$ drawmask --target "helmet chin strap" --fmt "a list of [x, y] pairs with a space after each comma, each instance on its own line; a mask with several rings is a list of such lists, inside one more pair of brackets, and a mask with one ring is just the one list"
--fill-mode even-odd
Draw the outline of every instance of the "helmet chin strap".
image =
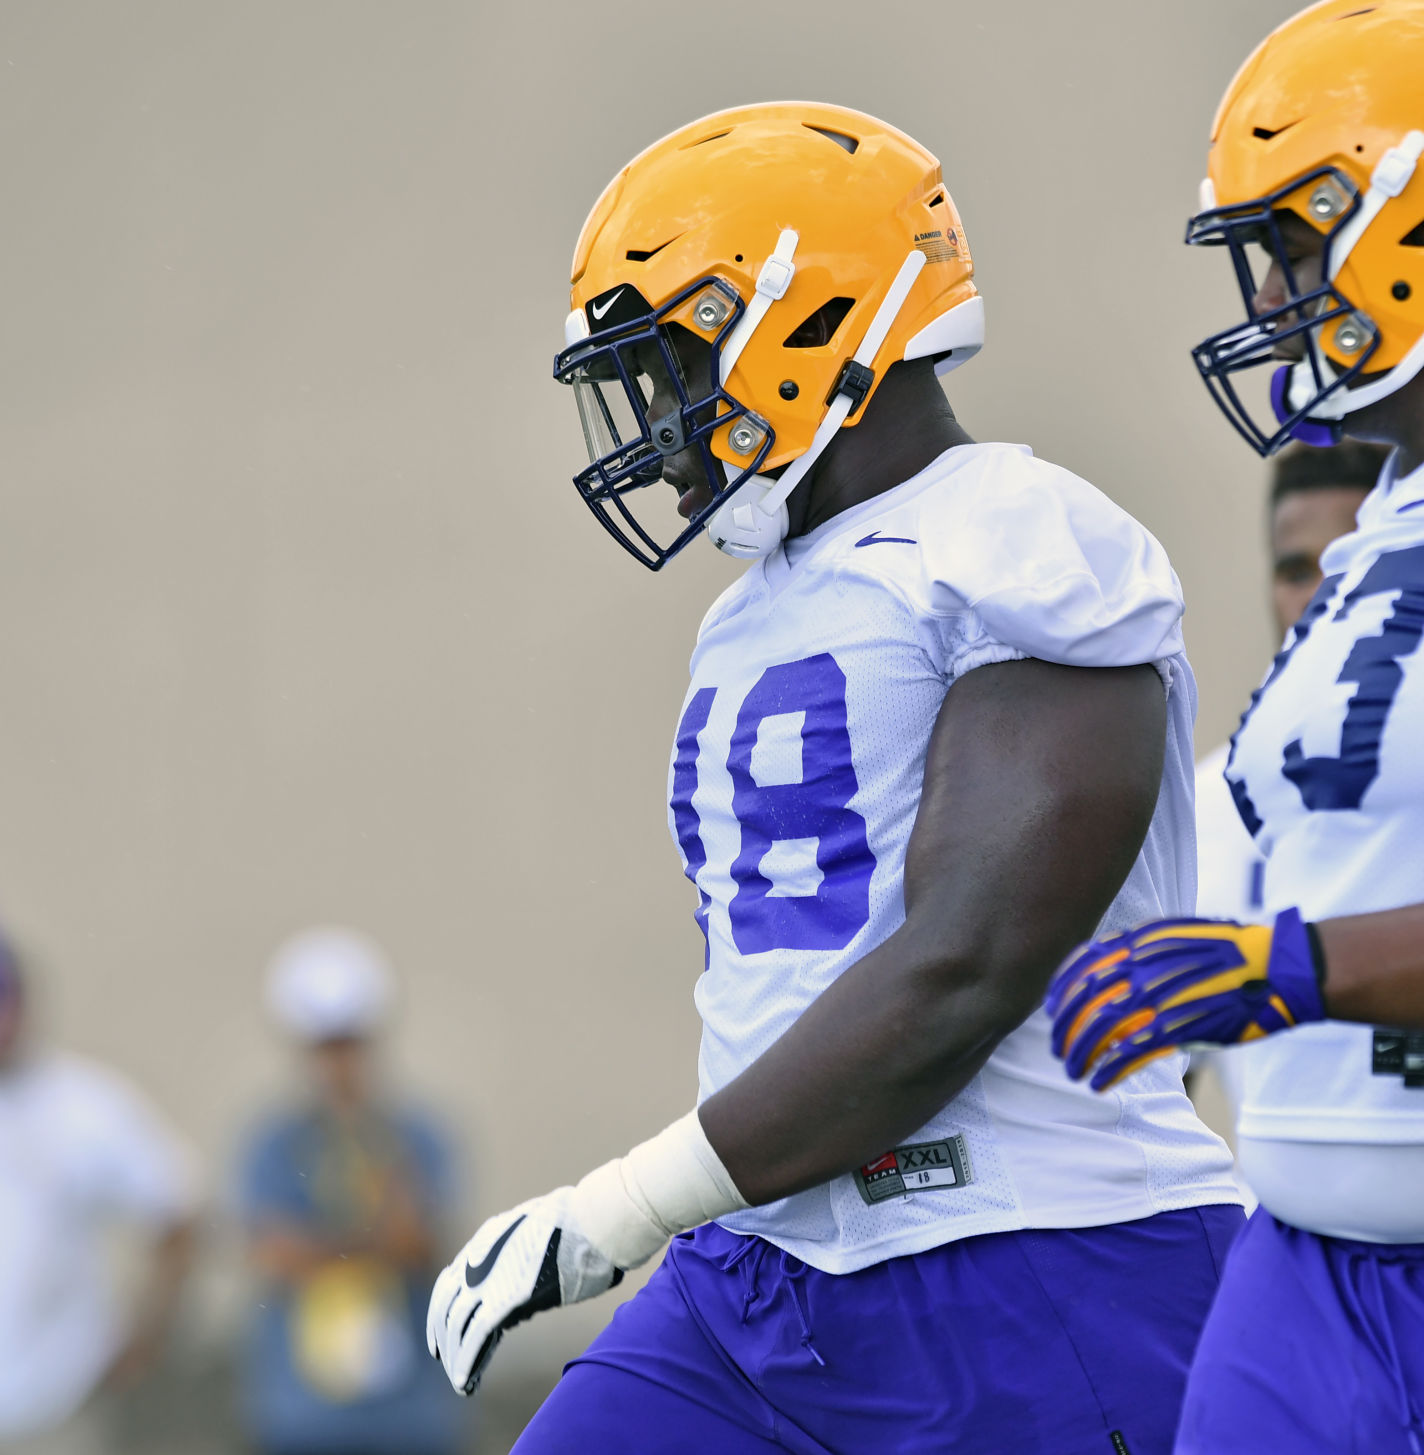
[[[1346, 224], [1331, 255], [1330, 278], [1333, 283], [1348, 257], [1388, 201], [1400, 195], [1412, 177], [1424, 150], [1424, 131], [1408, 132], [1398, 145], [1386, 151], [1372, 173], [1370, 186], [1356, 215]], [[1424, 329], [1419, 337], [1395, 367], [1376, 380], [1351, 388], [1339, 389], [1313, 408], [1309, 419], [1334, 421], [1391, 395], [1424, 370]], [[1285, 418], [1310, 403], [1319, 390], [1309, 358], [1290, 365], [1284, 394]], [[1318, 359], [1324, 386], [1329, 388], [1341, 375], [1327, 358]]]
[[[757, 475], [749, 479], [712, 515], [707, 528], [713, 544], [724, 553], [746, 560], [768, 556], [778, 548], [790, 527], [786, 501], [865, 395], [848, 391], [844, 372], [841, 386], [829, 404], [806, 451], [786, 466], [779, 478]], [[851, 361], [867, 372], [928, 258], [918, 249], [912, 249], [904, 260]], [[775, 298], [768, 297], [753, 319], [753, 312], [764, 297], [762, 283], [773, 264], [782, 261], [788, 269], [798, 235], [783, 231], [776, 251], [763, 268], [755, 296], [722, 354], [722, 379], [729, 377], [733, 364]], [[729, 479], [736, 477], [732, 465], [722, 462]], [[791, 277], [788, 271], [776, 297], [780, 297]], [[783, 257], [783, 248], [789, 236], [791, 243]]]

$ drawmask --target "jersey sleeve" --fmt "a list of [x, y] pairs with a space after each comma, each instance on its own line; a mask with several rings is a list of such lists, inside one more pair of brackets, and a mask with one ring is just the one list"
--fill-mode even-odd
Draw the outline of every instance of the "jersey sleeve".
[[1008, 448], [976, 473], [969, 489], [926, 501], [919, 528], [925, 577], [922, 587], [931, 615], [953, 628], [941, 634], [948, 677], [989, 662], [1031, 657], [1066, 665], [1100, 667], [1164, 663], [1183, 651], [1181, 587], [1162, 547], [1143, 526], [1091, 485], [1069, 472]]

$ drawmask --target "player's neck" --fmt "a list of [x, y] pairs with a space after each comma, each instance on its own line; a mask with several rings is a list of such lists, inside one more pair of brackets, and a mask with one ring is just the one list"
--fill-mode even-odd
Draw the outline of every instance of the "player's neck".
[[1403, 478], [1424, 467], [1424, 406], [1413, 411], [1406, 427], [1402, 429], [1398, 440], [1399, 455], [1396, 465], [1396, 478]]
[[915, 476], [948, 448], [974, 442], [958, 422], [928, 360], [893, 365], [866, 407], [866, 415], [855, 427], [842, 430], [806, 482], [804, 502], [792, 514], [791, 535], [804, 535], [844, 511], [878, 495]]
[[1424, 466], [1424, 373], [1420, 373], [1394, 393], [1376, 403], [1347, 416], [1346, 430], [1350, 437], [1397, 447], [1399, 452], [1395, 467], [1395, 479], [1402, 479]]

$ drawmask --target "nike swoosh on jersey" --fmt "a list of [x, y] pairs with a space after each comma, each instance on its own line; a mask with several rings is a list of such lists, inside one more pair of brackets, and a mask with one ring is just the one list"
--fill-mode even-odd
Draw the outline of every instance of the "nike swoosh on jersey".
[[499, 1254], [514, 1232], [526, 1218], [522, 1213], [498, 1238], [478, 1265], [472, 1266], [467, 1259], [465, 1269], [465, 1280], [468, 1287], [473, 1288], [482, 1282], [488, 1275]]
[[590, 305], [590, 310], [595, 321], [601, 320], [621, 295], [624, 290], [620, 288], [600, 306], [595, 303]]
[[918, 544], [917, 540], [909, 538], [880, 536], [877, 531], [873, 531], [855, 543], [857, 548], [873, 544], [888, 543]]

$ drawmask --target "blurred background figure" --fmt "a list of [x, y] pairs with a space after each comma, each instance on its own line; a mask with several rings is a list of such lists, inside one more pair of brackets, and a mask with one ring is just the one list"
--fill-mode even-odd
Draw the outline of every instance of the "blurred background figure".
[[[163, 1348], [189, 1261], [197, 1189], [188, 1151], [135, 1088], [108, 1067], [44, 1045], [30, 1026], [28, 991], [14, 947], [0, 938], [0, 1448], [14, 1455], [88, 1455], [111, 1447], [104, 1393], [132, 1384], [149, 1371]], [[119, 1226], [142, 1242], [136, 1299], [126, 1317], [107, 1254], [110, 1236]]]
[[298, 1103], [273, 1111], [254, 1134], [241, 1167], [239, 1197], [257, 1287], [245, 1367], [244, 1410], [249, 1436], [265, 1455], [447, 1455], [464, 1447], [467, 1409], [452, 1397], [424, 1344], [424, 1312], [450, 1193], [451, 1161], [443, 1132], [430, 1119], [390, 1099], [375, 1081], [375, 1041], [387, 1021], [392, 994], [391, 975], [382, 953], [361, 935], [336, 929], [305, 932], [282, 947], [271, 966], [267, 1002], [278, 1023], [299, 1047], [304, 1091]]
[[[1351, 441], [1324, 450], [1294, 443], [1272, 458], [1267, 526], [1274, 639], [1279, 643], [1299, 618], [1322, 580], [1320, 556], [1329, 543], [1355, 528], [1358, 509], [1377, 480], [1389, 451], [1385, 448]], [[1223, 774], [1231, 745], [1224, 742], [1199, 761], [1196, 778], [1199, 915], [1251, 922], [1262, 914], [1264, 860], [1243, 824]], [[1202, 1117], [1235, 1147], [1234, 1130], [1250, 1046], [1194, 1053], [1188, 1087]]]

